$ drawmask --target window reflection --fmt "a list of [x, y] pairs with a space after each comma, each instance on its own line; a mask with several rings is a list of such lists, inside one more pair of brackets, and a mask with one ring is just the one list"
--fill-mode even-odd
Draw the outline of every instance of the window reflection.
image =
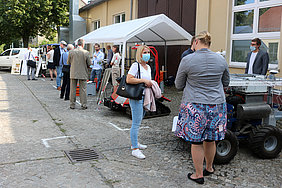
[[[250, 49], [251, 39], [249, 40], [233, 40], [232, 43], [232, 48], [231, 61], [234, 62], [246, 62], [247, 55], [250, 51]], [[279, 41], [277, 40], [272, 39], [268, 40], [263, 40], [261, 45], [260, 50], [267, 51], [269, 55], [269, 63], [272, 64], [278, 64], [279, 46]]]
[[281, 27], [281, 18], [282, 6], [279, 6], [275, 7], [271, 7], [259, 9], [259, 26], [258, 31], [261, 32], [279, 32]]
[[253, 10], [249, 10], [247, 11], [235, 12], [234, 15], [234, 25], [233, 32], [234, 34], [251, 33], [253, 32], [253, 18], [254, 12]]
[[254, 0], [235, 0], [234, 2], [234, 6], [243, 5], [247, 4], [254, 3]]

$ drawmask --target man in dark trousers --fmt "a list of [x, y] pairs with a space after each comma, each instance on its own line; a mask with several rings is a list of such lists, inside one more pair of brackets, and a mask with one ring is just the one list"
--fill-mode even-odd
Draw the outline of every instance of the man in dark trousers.
[[258, 38], [256, 38], [252, 40], [250, 48], [251, 52], [248, 53], [247, 58], [247, 65], [245, 71], [246, 74], [253, 74], [266, 75], [268, 68], [269, 61], [269, 57], [268, 53], [259, 49], [261, 45], [261, 40]]
[[70, 108], [73, 109], [75, 108], [76, 98], [76, 91], [78, 81], [79, 83], [79, 92], [81, 107], [83, 110], [87, 109], [87, 104], [86, 91], [87, 87], [86, 86], [86, 81], [88, 78], [88, 68], [90, 67], [91, 63], [89, 52], [83, 49], [84, 47], [84, 41], [83, 39], [79, 39], [77, 43], [78, 47], [74, 50], [70, 50], [69, 53], [68, 57], [67, 64], [70, 65]]
[[61, 90], [61, 86], [62, 70], [62, 66], [63, 66], [60, 62], [61, 56], [64, 52], [67, 45], [68, 44], [64, 41], [61, 41], [60, 44], [60, 46], [54, 50], [54, 54], [53, 61], [56, 67], [57, 75], [56, 80], [57, 86], [57, 90]]
[[194, 48], [194, 43], [193, 45], [195, 38], [193, 35], [191, 42], [191, 48], [190, 48], [182, 53], [181, 58], [181, 59], [190, 54], [194, 53], [195, 49]]

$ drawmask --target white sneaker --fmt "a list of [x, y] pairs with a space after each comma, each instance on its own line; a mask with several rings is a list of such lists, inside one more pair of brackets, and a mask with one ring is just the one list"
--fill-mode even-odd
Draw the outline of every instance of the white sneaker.
[[[147, 145], [143, 145], [139, 143], [138, 144], [138, 148], [142, 150], [146, 149], [147, 147]], [[131, 149], [134, 149], [132, 147], [131, 145]]]
[[138, 149], [134, 150], [132, 150], [132, 155], [137, 158], [141, 159], [145, 159], [145, 155]]
[[138, 144], [139, 149], [143, 150], [147, 148], [147, 145], [143, 145], [139, 143]]

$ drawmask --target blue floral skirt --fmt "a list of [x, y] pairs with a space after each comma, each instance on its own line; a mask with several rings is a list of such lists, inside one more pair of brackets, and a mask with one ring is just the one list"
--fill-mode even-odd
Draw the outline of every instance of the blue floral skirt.
[[189, 103], [184, 104], [182, 103], [180, 107], [179, 113], [175, 135], [184, 139], [191, 142], [201, 142], [205, 140], [223, 140], [225, 136], [227, 120], [227, 107], [226, 103], [218, 104], [212, 104], [214, 105], [209, 104]]

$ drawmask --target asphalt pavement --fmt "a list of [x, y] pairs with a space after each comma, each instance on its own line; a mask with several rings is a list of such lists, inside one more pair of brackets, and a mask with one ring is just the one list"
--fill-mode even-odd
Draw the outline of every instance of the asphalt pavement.
[[[190, 152], [190, 145], [172, 135], [171, 128], [173, 117], [177, 115], [182, 93], [177, 91], [173, 88], [166, 88], [164, 95], [173, 100], [165, 103], [173, 112], [168, 116], [143, 120], [139, 133], [139, 141], [149, 146], [144, 152], [146, 159], [140, 160], [131, 156], [129, 131], [131, 124], [131, 119], [123, 112], [113, 111], [102, 105], [97, 105], [97, 96], [88, 96], [88, 109], [84, 110], [80, 109], [78, 96], [76, 110], [69, 109], [69, 101], [65, 101], [59, 98], [60, 92], [55, 89], [55, 81], [50, 81], [50, 78], [40, 78], [36, 81], [28, 81], [25, 76], [12, 75], [7, 71], [0, 71], [0, 187], [6, 188], [25, 187], [31, 188], [46, 187], [74, 188], [89, 187], [101, 188], [106, 187], [132, 187], [137, 188], [150, 187], [172, 187], [200, 187], [187, 179], [187, 173], [193, 171], [193, 165]], [[282, 177], [282, 156], [271, 160], [262, 160], [252, 155], [248, 148], [242, 146], [234, 159], [228, 165], [217, 165], [215, 174], [210, 177], [205, 178], [205, 183], [202, 187], [281, 187]], [[92, 149], [101, 157], [93, 160], [73, 163], [67, 158], [64, 152], [79, 149]]]

